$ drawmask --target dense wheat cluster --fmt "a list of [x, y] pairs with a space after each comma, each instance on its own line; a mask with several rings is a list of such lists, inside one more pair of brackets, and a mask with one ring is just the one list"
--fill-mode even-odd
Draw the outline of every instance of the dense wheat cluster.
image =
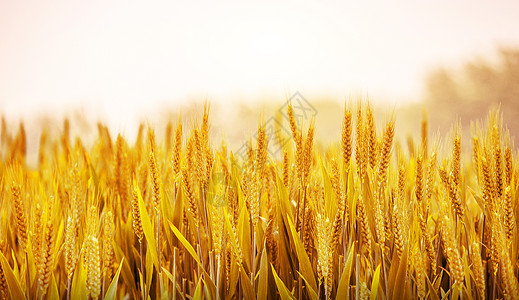
[[[1, 147], [0, 299], [183, 299], [510, 299], [519, 299], [518, 271], [519, 267], [517, 153], [498, 112], [491, 113], [486, 121], [474, 123], [471, 137], [462, 137], [460, 126], [454, 126], [451, 134], [438, 139], [429, 138], [427, 120], [422, 121], [422, 134], [404, 144], [395, 138], [397, 117], [376, 120], [370, 103], [345, 104], [344, 119], [336, 121], [343, 131], [336, 144], [323, 148], [314, 134], [314, 121], [297, 118], [292, 107], [287, 108], [291, 136], [271, 131], [260, 121], [255, 139], [250, 141], [245, 159], [233, 155], [221, 141], [212, 141], [208, 108], [190, 123], [173, 122], [168, 124], [163, 137], [156, 136], [154, 129], [141, 125], [136, 142], [132, 143], [119, 134], [115, 139], [104, 125], [98, 125], [99, 134], [94, 144], [87, 147], [80, 138], [71, 139], [67, 121], [60, 137], [54, 137], [44, 131], [41, 135], [37, 167], [29, 167], [26, 162], [26, 134], [22, 123], [14, 137], [3, 123]], [[289, 138], [277, 158], [269, 154], [269, 144]]]

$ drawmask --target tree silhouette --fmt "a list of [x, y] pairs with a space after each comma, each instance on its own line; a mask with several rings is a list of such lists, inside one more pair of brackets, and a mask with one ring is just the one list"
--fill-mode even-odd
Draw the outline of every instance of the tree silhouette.
[[452, 121], [453, 116], [458, 116], [465, 128], [472, 120], [485, 118], [489, 109], [500, 107], [504, 120], [513, 136], [519, 135], [519, 49], [507, 49], [503, 48], [498, 50], [498, 58], [497, 62], [481, 59], [477, 59], [467, 62], [461, 70], [452, 70], [441, 67], [431, 72], [426, 80], [426, 105], [431, 113], [431, 122], [436, 122], [441, 126]]

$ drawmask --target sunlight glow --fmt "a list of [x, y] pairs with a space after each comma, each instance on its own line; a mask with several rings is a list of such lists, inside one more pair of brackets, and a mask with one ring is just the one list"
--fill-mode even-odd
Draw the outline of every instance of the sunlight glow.
[[419, 3], [409, 0], [391, 2], [373, 1], [266, 1], [258, 3], [235, 1], [154, 2], [150, 4], [133, 1], [92, 1], [80, 3], [59, 0], [50, 2], [32, 3], [4, 1], [0, 5], [0, 108], [6, 113], [39, 108], [52, 110], [78, 104], [104, 108], [130, 105], [136, 110], [166, 102], [181, 102], [194, 98], [221, 101], [238, 97], [254, 99], [258, 94], [281, 98], [289, 90], [299, 90], [308, 95], [326, 95], [340, 101], [351, 94], [368, 92], [376, 98], [407, 101], [419, 99], [425, 72], [439, 63], [455, 63], [467, 55], [492, 53], [497, 45], [515, 45], [519, 40], [519, 19], [514, 15], [519, 9], [517, 1], [440, 1]]

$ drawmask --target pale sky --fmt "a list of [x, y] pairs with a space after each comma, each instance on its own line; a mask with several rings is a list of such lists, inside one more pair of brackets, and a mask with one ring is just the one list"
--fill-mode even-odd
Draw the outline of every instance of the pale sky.
[[399, 1], [169, 1], [158, 2], [142, 1], [14, 1], [0, 0], [0, 112], [5, 115], [26, 115], [32, 112], [55, 112], [80, 106], [100, 111], [109, 117], [115, 114], [135, 114], [164, 104], [196, 100], [224, 101], [230, 99], [249, 101], [263, 95], [281, 98], [295, 90], [307, 95], [325, 94], [340, 100], [359, 92], [367, 92], [377, 100], [414, 100], [419, 97], [426, 72], [438, 64], [458, 64], [477, 55], [490, 55], [500, 46], [519, 46], [519, 1], [444, 0], [438, 1], [403, 0]]

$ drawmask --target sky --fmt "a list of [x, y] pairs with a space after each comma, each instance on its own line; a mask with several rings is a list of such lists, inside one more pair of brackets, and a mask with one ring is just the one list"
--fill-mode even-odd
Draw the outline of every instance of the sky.
[[439, 65], [455, 65], [476, 55], [487, 56], [495, 52], [498, 46], [519, 46], [519, 1], [444, 0], [434, 1], [401, 0], [397, 1], [173, 1], [51, 1], [0, 1], [0, 112], [4, 115], [25, 117], [39, 113], [56, 114], [70, 109], [85, 108], [109, 117], [132, 116], [168, 105], [206, 99], [224, 103], [229, 100], [246, 101], [268, 98], [281, 99], [297, 90], [308, 97], [324, 95], [340, 101], [349, 96], [368, 92], [375, 100], [410, 101], [419, 99], [427, 72]]

